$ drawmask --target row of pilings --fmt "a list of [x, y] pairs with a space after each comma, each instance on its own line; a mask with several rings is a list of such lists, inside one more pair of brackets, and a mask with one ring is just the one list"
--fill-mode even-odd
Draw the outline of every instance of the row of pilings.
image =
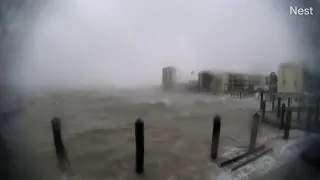
[[[270, 95], [270, 98], [264, 98], [264, 94], [262, 91], [260, 94], [260, 110], [262, 115], [262, 119], [267, 119], [266, 114], [266, 110], [267, 102], [271, 106], [268, 112], [272, 117], [268, 119], [274, 119], [273, 122], [279, 129], [285, 129], [286, 126], [288, 126], [285, 120], [286, 116], [291, 116], [293, 123], [293, 128], [298, 129], [305, 130], [303, 131], [319, 132], [320, 128], [319, 116], [320, 108], [320, 97], [314, 96], [294, 96], [290, 97], [290, 96], [285, 97], [280, 95]], [[274, 114], [274, 118], [272, 116]], [[294, 114], [294, 118], [292, 117]]]
[[[261, 153], [254, 157], [256, 158], [272, 150], [271, 148], [267, 148], [263, 145], [257, 146], [257, 139], [259, 127], [260, 124], [263, 120], [261, 115], [257, 111], [252, 117], [251, 123], [250, 136], [246, 152], [230, 159], [223, 161], [217, 161], [218, 157], [219, 146], [221, 130], [221, 126], [223, 125], [223, 119], [218, 115], [214, 115], [212, 123], [212, 128], [211, 147], [208, 153], [208, 157], [220, 167], [223, 167], [238, 161], [252, 154], [260, 152]], [[51, 122], [53, 134], [54, 144], [56, 151], [56, 155], [59, 166], [60, 172], [67, 172], [71, 165], [62, 139], [61, 130], [61, 119], [54, 117]], [[134, 122], [135, 134], [135, 172], [138, 174], [143, 174], [145, 170], [144, 163], [145, 155], [144, 157], [145, 149], [145, 136], [144, 132], [145, 128], [145, 124], [143, 120], [139, 118]], [[289, 115], [292, 113], [287, 113], [285, 124], [285, 129], [283, 137], [285, 139], [289, 138], [291, 116]], [[242, 166], [238, 164], [239, 165], [231, 167], [232, 171], [237, 169]], [[244, 165], [250, 162], [249, 160], [241, 164]]]

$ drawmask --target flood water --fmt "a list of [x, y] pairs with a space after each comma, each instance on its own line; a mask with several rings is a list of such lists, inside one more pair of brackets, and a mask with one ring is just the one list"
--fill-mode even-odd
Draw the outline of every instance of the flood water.
[[[230, 96], [218, 96], [185, 92], [165, 93], [158, 90], [148, 90], [129, 90], [109, 92], [71, 91], [30, 94], [24, 98], [25, 109], [11, 123], [10, 133], [16, 143], [15, 150], [23, 157], [32, 159], [30, 166], [43, 173], [46, 178], [60, 179], [61, 174], [59, 173], [54, 150], [52, 133], [50, 121], [54, 116], [60, 117], [62, 121], [62, 129], [64, 142], [67, 149], [73, 172], [85, 180], [114, 179], [129, 179], [167, 180], [212, 179], [213, 165], [209, 159], [213, 116], [217, 114], [221, 115], [222, 121], [219, 155], [232, 148], [244, 148], [248, 146], [251, 117], [258, 109], [259, 101], [254, 97], [242, 99], [231, 98]], [[143, 118], [145, 125], [145, 176], [136, 176], [134, 172], [135, 166], [135, 148], [134, 123], [137, 118]], [[260, 130], [259, 135], [270, 133], [266, 130]]]

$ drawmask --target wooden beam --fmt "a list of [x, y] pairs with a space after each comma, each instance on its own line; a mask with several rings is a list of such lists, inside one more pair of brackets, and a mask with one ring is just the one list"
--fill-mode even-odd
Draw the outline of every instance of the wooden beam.
[[234, 163], [250, 155], [251, 154], [256, 153], [264, 149], [265, 147], [264, 143], [263, 145], [259, 146], [252, 151], [251, 152], [249, 151], [246, 152], [233, 158], [223, 161], [219, 163], [218, 164], [219, 167], [223, 167], [230, 164]]
[[253, 161], [266, 154], [272, 151], [273, 149], [271, 148], [269, 148], [262, 151], [262, 152], [256, 155], [251, 158], [250, 158], [245, 161], [235, 165], [236, 166], [231, 167], [231, 172], [236, 170], [241, 167]]

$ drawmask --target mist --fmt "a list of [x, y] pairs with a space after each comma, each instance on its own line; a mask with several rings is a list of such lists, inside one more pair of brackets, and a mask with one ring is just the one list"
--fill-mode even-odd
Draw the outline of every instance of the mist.
[[277, 7], [272, 1], [263, 2], [251, 0], [244, 0], [240, 2], [217, 0], [203, 0], [199, 1], [183, 0], [172, 1], [168, 0], [156, 1], [139, 0], [135, 1], [123, 0], [77, 0], [59, 1], [50, 1], [37, 11], [36, 15], [31, 18], [17, 15], [12, 24], [20, 24], [15, 27], [20, 30], [15, 32], [20, 38], [16, 40], [17, 48], [13, 51], [15, 61], [12, 65], [12, 81], [24, 87], [37, 89], [47, 87], [54, 88], [105, 87], [137, 87], [161, 84], [161, 69], [166, 66], [174, 66], [178, 68], [180, 81], [186, 81], [192, 78], [190, 72], [204, 70], [231, 71], [268, 74], [273, 71], [277, 71], [279, 63], [302, 60], [304, 53], [287, 16], [289, 12]]

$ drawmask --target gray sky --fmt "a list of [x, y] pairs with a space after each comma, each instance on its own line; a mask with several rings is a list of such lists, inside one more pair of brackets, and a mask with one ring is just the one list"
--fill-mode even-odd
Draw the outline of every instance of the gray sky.
[[277, 11], [272, 1], [262, 2], [255, 0], [229, 1], [221, 0], [160, 0], [156, 1], [144, 0], [131, 1], [127, 0], [54, 0], [45, 8], [41, 9], [37, 17], [33, 19], [28, 26], [24, 25], [25, 33], [16, 52], [19, 63], [14, 66], [20, 68], [19, 82], [29, 86], [38, 87], [50, 85], [57, 87], [78, 86], [116, 86], [127, 87], [154, 84], [159, 84], [161, 80], [161, 68], [170, 65], [178, 67], [180, 76], [182, 80], [190, 79], [190, 71], [195, 70], [214, 69], [218, 70], [269, 73], [277, 70], [278, 64], [285, 61], [295, 61], [301, 59], [302, 52], [296, 47], [301, 47], [296, 40], [293, 29], [283, 15], [288, 12]]

